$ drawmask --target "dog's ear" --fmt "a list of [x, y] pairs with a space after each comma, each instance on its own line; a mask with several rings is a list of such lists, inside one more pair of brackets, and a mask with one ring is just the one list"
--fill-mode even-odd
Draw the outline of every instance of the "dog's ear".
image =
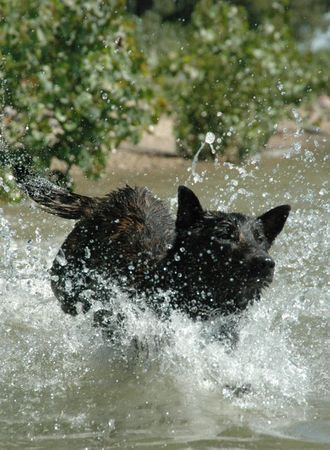
[[184, 186], [179, 186], [178, 191], [178, 208], [176, 222], [176, 228], [186, 229], [193, 225], [198, 220], [203, 216], [203, 210], [201, 205], [196, 195], [188, 188]]
[[262, 222], [264, 230], [265, 235], [269, 243], [272, 244], [277, 235], [281, 232], [288, 217], [291, 207], [288, 205], [281, 205], [270, 210], [257, 218]]

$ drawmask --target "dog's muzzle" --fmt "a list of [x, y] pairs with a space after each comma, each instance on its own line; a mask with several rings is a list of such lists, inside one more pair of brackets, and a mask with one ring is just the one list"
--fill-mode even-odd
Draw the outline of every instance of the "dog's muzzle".
[[250, 275], [254, 278], [260, 279], [260, 281], [271, 282], [273, 278], [274, 273], [275, 263], [273, 259], [269, 256], [254, 256], [250, 262]]

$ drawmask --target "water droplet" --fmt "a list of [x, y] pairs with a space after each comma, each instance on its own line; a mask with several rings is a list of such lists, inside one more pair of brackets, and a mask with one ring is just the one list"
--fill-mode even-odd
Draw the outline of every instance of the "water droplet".
[[205, 138], [205, 142], [208, 144], [213, 144], [215, 140], [215, 134], [212, 132], [207, 132]]

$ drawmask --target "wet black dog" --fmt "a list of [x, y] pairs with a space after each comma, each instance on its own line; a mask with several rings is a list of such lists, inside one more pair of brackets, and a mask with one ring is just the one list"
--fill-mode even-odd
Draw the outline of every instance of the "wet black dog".
[[[175, 221], [166, 206], [147, 189], [127, 186], [112, 192], [104, 197], [89, 197], [69, 192], [40, 177], [17, 167], [14, 173], [20, 187], [45, 210], [60, 217], [77, 221], [72, 231], [66, 239], [53, 263], [51, 270], [52, 288], [64, 311], [73, 315], [78, 314], [77, 306], [88, 312], [94, 299], [110, 298], [105, 292], [115, 282], [126, 292], [143, 295], [153, 310], [158, 311], [157, 292], [168, 291], [170, 306], [184, 312], [194, 319], [204, 320], [216, 314], [226, 315], [243, 311], [250, 303], [259, 298], [262, 290], [272, 281], [275, 263], [268, 253], [273, 241], [281, 231], [289, 214], [290, 209], [288, 205], [279, 206], [255, 218], [238, 213], [229, 213], [203, 210], [197, 197], [191, 190], [183, 186], [179, 187], [177, 216]], [[105, 317], [104, 312], [95, 317], [101, 325]]]

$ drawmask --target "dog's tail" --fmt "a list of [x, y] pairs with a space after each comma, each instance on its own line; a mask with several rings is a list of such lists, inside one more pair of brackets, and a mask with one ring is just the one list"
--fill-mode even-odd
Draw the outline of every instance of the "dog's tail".
[[90, 217], [97, 203], [97, 198], [93, 198], [69, 192], [69, 191], [56, 185], [50, 181], [37, 175], [28, 168], [19, 164], [13, 165], [13, 174], [16, 179], [18, 186], [34, 200], [41, 208], [49, 213], [68, 219], [80, 219], [86, 217]]

